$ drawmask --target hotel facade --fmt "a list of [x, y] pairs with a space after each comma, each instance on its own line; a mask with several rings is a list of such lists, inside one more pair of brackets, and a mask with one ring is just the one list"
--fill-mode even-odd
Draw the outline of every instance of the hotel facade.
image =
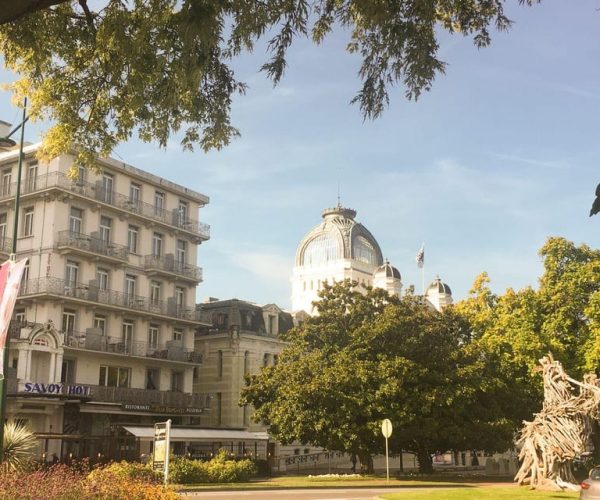
[[[142, 445], [123, 429], [128, 425], [147, 426], [170, 417], [175, 425], [197, 425], [209, 402], [206, 394], [193, 394], [193, 384], [202, 363], [201, 355], [194, 351], [194, 334], [203, 324], [195, 307], [195, 288], [202, 280], [202, 269], [197, 266], [197, 248], [210, 237], [209, 226], [196, 220], [200, 209], [209, 202], [208, 197], [113, 159], [99, 159], [93, 170], [73, 168], [73, 157], [66, 154], [46, 163], [35, 159], [38, 144], [24, 147], [17, 235], [17, 259], [28, 258], [10, 330], [7, 417], [26, 421], [39, 438], [39, 454], [43, 457], [56, 453], [60, 458], [89, 457], [137, 458], [149, 450], [149, 441]], [[0, 150], [0, 258], [7, 259], [11, 250], [17, 175], [18, 150]]]

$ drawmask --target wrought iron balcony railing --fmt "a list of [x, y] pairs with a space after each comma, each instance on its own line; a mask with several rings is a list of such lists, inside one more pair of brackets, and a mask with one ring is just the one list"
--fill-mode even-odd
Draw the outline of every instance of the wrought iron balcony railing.
[[97, 333], [97, 329], [89, 329], [84, 332], [70, 331], [65, 334], [65, 346], [82, 349], [111, 353], [143, 357], [173, 361], [193, 363], [198, 364], [202, 362], [202, 358], [201, 353], [196, 352], [192, 349], [184, 348], [179, 341], [170, 341], [164, 344], [154, 343], [113, 336], [107, 336]]
[[58, 233], [57, 247], [69, 247], [101, 255], [118, 260], [127, 261], [128, 257], [128, 249], [126, 246], [108, 242], [96, 237], [82, 233], [78, 233], [66, 230]]
[[[102, 202], [129, 212], [136, 213], [144, 217], [197, 234], [201, 238], [210, 239], [210, 226], [190, 218], [180, 210], [169, 210], [138, 200], [131, 199], [130, 197], [105, 188], [101, 181], [94, 183], [70, 179], [67, 175], [61, 172], [53, 172], [25, 180], [21, 185], [21, 195], [25, 195], [50, 188], [57, 188]], [[0, 184], [0, 201], [14, 197], [16, 192], [16, 181], [9, 184]]]
[[204, 409], [209, 407], [210, 396], [206, 394], [193, 394], [175, 391], [165, 391], [130, 388], [102, 386], [91, 386], [91, 399], [95, 401], [106, 402], [117, 402], [130, 404], [172, 406], [181, 407], [199, 408]]
[[0, 253], [4, 253], [9, 254], [12, 252], [12, 244], [13, 240], [12, 238], [4, 237], [0, 237]]
[[160, 315], [190, 321], [199, 321], [199, 315], [195, 308], [178, 305], [174, 297], [167, 301], [155, 300], [142, 296], [124, 293], [107, 289], [100, 289], [94, 280], [87, 284], [69, 281], [53, 277], [45, 277], [25, 281], [20, 285], [19, 297], [25, 297], [33, 295], [47, 294], [84, 300], [106, 305], [138, 311], [142, 313]]
[[202, 268], [176, 260], [172, 254], [160, 257], [152, 255], [145, 255], [145, 268], [147, 271], [156, 270], [175, 274], [198, 283], [202, 281]]

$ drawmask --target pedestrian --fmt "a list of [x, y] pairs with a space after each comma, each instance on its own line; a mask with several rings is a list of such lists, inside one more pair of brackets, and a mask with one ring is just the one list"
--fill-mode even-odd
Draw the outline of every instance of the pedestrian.
[[356, 473], [356, 469], [357, 457], [355, 453], [352, 453], [351, 457], [352, 469], [351, 469], [353, 473]]

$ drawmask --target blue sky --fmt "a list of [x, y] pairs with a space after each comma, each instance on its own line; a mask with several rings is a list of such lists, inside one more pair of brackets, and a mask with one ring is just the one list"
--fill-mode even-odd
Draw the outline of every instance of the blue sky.
[[[248, 93], [234, 102], [233, 121], [243, 136], [221, 152], [181, 152], [176, 136], [165, 150], [133, 140], [116, 148], [116, 158], [209, 195], [212, 201], [201, 213], [201, 219], [212, 226], [212, 238], [200, 247], [198, 264], [204, 268], [205, 281], [198, 287], [197, 300], [211, 296], [290, 306], [290, 274], [298, 241], [320, 220], [321, 209], [335, 204], [339, 181], [342, 203], [359, 211], [357, 218], [375, 235], [386, 257], [401, 271], [405, 285], [422, 282], [414, 258], [422, 240], [426, 242], [426, 281], [438, 274], [453, 288], [455, 300], [465, 297], [476, 275], [487, 270], [496, 292], [536, 284], [542, 268], [537, 252], [548, 236], [559, 235], [579, 243], [600, 247], [600, 216], [587, 218], [596, 183], [600, 182], [600, 0], [548, 1], [529, 9], [512, 0], [506, 10], [515, 23], [509, 33], [494, 33], [491, 47], [477, 51], [468, 37], [442, 35], [440, 55], [448, 64], [446, 75], [438, 76], [431, 91], [415, 102], [405, 101], [401, 86], [391, 91], [391, 105], [380, 120], [364, 123], [357, 107], [348, 103], [360, 87], [356, 74], [360, 60], [344, 51], [348, 36], [338, 32], [319, 47], [301, 40], [290, 50], [288, 70], [281, 84], [275, 89], [258, 70], [266, 57], [263, 45], [236, 61], [237, 77], [250, 85]], [[10, 94], [0, 92], [0, 120], [17, 121], [18, 111], [10, 105]], [[36, 141], [44, 124], [28, 125], [27, 140]], [[12, 78], [2, 71], [2, 82]]]

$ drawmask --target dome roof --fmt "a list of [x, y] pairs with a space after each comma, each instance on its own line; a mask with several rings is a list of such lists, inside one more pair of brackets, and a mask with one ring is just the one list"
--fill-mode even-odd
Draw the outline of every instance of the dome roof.
[[429, 285], [426, 291], [427, 296], [431, 292], [444, 293], [450, 295], [452, 294], [450, 287], [446, 284], [442, 282], [438, 275], [435, 280]]
[[391, 265], [387, 259], [386, 259], [385, 263], [374, 271], [373, 276], [375, 278], [381, 277], [390, 278], [396, 278], [401, 280], [401, 275], [398, 269]]
[[356, 214], [355, 210], [343, 207], [338, 203], [335, 207], [325, 209], [322, 213], [323, 221], [304, 237], [297, 250], [295, 262], [295, 266], [320, 266], [344, 259], [350, 259], [371, 266], [383, 266], [383, 259], [381, 249], [372, 234], [361, 224], [355, 221]]

